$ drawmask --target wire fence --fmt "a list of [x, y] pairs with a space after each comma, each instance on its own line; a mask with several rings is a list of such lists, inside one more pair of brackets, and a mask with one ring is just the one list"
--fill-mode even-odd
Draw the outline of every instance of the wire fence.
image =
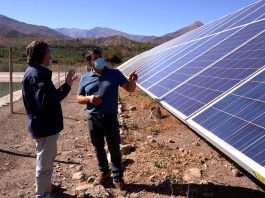
[[[24, 63], [20, 63], [18, 69], [17, 65], [19, 64], [14, 64], [13, 59], [14, 54], [13, 52], [13, 48], [10, 47], [9, 50], [8, 59], [7, 57], [3, 58], [3, 56], [0, 60], [0, 107], [8, 104], [10, 107], [10, 112], [13, 113], [13, 108], [14, 98], [15, 96], [15, 101], [19, 98], [21, 98], [21, 94], [22, 82], [24, 74], [24, 73], [21, 69], [21, 64], [24, 64], [24, 68], [26, 65], [26, 60]], [[87, 72], [87, 67], [83, 64], [51, 64], [50, 68], [53, 72], [52, 77], [53, 83], [58, 87], [64, 82], [68, 73], [70, 69], [75, 69], [75, 70], [79, 76], [80, 76]]]

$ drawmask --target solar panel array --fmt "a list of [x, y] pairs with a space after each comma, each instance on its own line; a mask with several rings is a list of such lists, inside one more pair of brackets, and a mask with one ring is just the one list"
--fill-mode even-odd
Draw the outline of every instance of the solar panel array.
[[265, 77], [265, 0], [261, 0], [225, 16], [143, 53], [131, 59], [118, 68], [127, 76], [135, 70], [139, 75], [138, 86], [193, 129], [265, 184]]

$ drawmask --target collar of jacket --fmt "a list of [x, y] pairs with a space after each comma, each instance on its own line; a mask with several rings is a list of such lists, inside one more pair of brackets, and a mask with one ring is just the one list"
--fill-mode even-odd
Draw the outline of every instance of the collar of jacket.
[[52, 71], [45, 67], [41, 65], [35, 64], [31, 64], [33, 65], [29, 65], [29, 67], [32, 67], [36, 69], [46, 77], [49, 79], [53, 78], [52, 77]]

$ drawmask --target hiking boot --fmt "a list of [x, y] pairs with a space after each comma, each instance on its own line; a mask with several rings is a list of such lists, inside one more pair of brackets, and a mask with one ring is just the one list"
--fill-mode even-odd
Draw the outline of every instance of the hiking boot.
[[128, 193], [127, 192], [126, 186], [123, 179], [113, 179], [113, 183], [116, 188], [120, 190], [122, 196], [124, 196]]
[[100, 174], [95, 180], [93, 183], [94, 186], [99, 185], [103, 185], [107, 183], [107, 182], [112, 180], [111, 179], [110, 173], [100, 173]]

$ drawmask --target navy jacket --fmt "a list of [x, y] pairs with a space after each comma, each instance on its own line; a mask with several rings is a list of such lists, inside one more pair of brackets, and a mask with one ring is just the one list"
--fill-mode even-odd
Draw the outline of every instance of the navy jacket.
[[23, 81], [23, 87], [22, 91], [23, 95], [23, 102], [29, 117], [29, 123], [28, 127], [32, 137], [35, 139], [45, 137], [59, 133], [63, 128], [63, 119], [61, 106], [60, 102], [67, 96], [71, 89], [71, 87], [66, 83], [57, 89], [55, 87], [52, 82], [52, 71], [40, 65], [29, 65], [26, 70]]

